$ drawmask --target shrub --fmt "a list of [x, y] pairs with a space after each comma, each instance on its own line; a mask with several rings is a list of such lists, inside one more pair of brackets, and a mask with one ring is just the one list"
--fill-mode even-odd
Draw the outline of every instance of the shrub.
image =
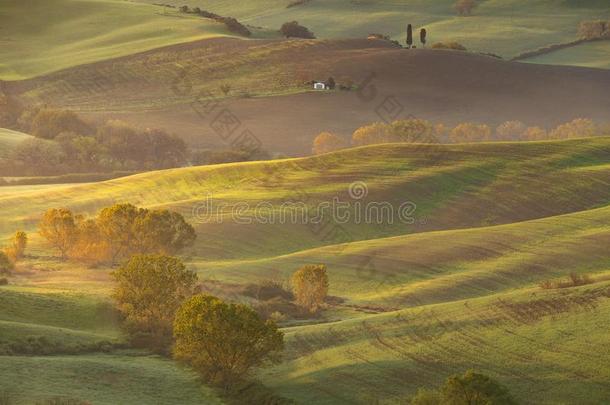
[[290, 38], [292, 37], [297, 38], [311, 39], [315, 39], [315, 35], [307, 28], [301, 25], [296, 21], [284, 23], [280, 29], [280, 31], [285, 37]]
[[291, 279], [291, 283], [293, 287], [293, 293], [295, 297], [297, 305], [312, 314], [317, 312], [323, 307], [328, 291], [328, 279], [326, 265], [305, 265], [294, 273]]
[[172, 329], [175, 313], [185, 299], [192, 294], [197, 278], [195, 273], [186, 269], [183, 263], [178, 258], [156, 255], [135, 255], [112, 274], [117, 283], [113, 295], [119, 310], [125, 318], [125, 328], [130, 336], [132, 343], [138, 346], [145, 346], [159, 352], [165, 352], [171, 343]]
[[327, 132], [322, 132], [314, 139], [313, 144], [312, 152], [315, 154], [320, 154], [327, 153], [343, 149], [347, 146], [347, 142], [342, 138], [334, 134]]
[[433, 49], [449, 49], [453, 50], [466, 51], [467, 49], [463, 45], [459, 43], [454, 41], [455, 42], [450, 42], [446, 43], [440, 42], [434, 43], [432, 46]]
[[283, 335], [272, 321], [264, 321], [247, 305], [226, 303], [215, 297], [203, 295], [196, 295], [185, 302], [177, 312], [174, 324], [174, 333], [175, 339], [174, 354], [176, 358], [190, 365], [202, 375], [207, 382], [220, 386], [227, 390], [246, 377], [253, 368], [261, 366], [270, 361], [278, 360], [276, 355], [283, 349]]
[[454, 375], [448, 378], [441, 390], [442, 400], [441, 404], [452, 405], [460, 405], [464, 404], [477, 405], [485, 405], [489, 404], [500, 405], [512, 405], [516, 403], [512, 398], [508, 390], [496, 381], [485, 375], [469, 370], [463, 375]]
[[26, 233], [22, 231], [17, 231], [10, 240], [9, 245], [5, 250], [5, 252], [11, 261], [16, 262], [22, 258], [23, 258], [27, 244], [28, 239]]

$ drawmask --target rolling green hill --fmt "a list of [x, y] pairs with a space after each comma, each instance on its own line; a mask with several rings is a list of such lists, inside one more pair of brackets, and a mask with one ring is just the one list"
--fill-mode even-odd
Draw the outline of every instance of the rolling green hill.
[[47, 73], [68, 67], [126, 55], [172, 44], [209, 37], [229, 35], [222, 24], [182, 14], [175, 10], [144, 4], [114, 0], [32, 0], [26, 4], [18, 0], [8, 0], [0, 2], [0, 80], [16, 80]]
[[321, 38], [344, 38], [363, 37], [372, 32], [382, 32], [403, 43], [405, 39], [405, 25], [410, 23], [419, 28], [425, 26], [429, 33], [429, 43], [454, 40], [462, 43], [470, 50], [495, 53], [505, 57], [515, 56], [525, 51], [556, 43], [561, 43], [575, 39], [578, 23], [583, 20], [610, 17], [610, 7], [606, 2], [595, 0], [586, 1], [556, 0], [492, 0], [482, 1], [471, 17], [457, 17], [453, 9], [454, 0], [375, 0], [361, 1], [339, 0], [312, 0], [302, 5], [288, 8], [289, 0], [252, 0], [246, 6], [227, 0], [167, 0], [172, 4], [178, 5], [187, 4], [225, 15], [232, 15], [250, 24], [278, 29], [284, 22], [295, 20], [308, 27]]
[[15, 404], [32, 404], [55, 398], [65, 398], [105, 405], [161, 403], [174, 404], [209, 404], [214, 405], [223, 403], [207, 388], [201, 386], [196, 375], [190, 371], [181, 368], [171, 361], [160, 357], [134, 352], [107, 354], [91, 354], [75, 356], [0, 356], [0, 372], [3, 377], [0, 383], [0, 392], [5, 392]]
[[606, 281], [584, 287], [557, 291], [546, 291], [535, 288], [525, 288], [505, 294], [493, 295], [482, 298], [419, 307], [324, 324], [287, 329], [288, 346], [284, 363], [266, 372], [262, 380], [281, 393], [303, 403], [336, 404], [403, 403], [421, 387], [433, 388], [440, 385], [447, 376], [473, 368], [492, 376], [508, 386], [518, 402], [525, 404], [544, 404], [603, 403], [609, 394], [607, 382], [610, 374], [606, 320], [610, 314], [610, 283]]
[[[128, 202], [145, 207], [170, 207], [183, 213], [196, 227], [200, 235], [191, 254], [211, 260], [257, 258], [280, 255], [330, 244], [437, 230], [460, 229], [509, 223], [557, 215], [605, 206], [610, 198], [610, 137], [551, 142], [442, 145], [393, 144], [351, 149], [318, 157], [185, 168], [146, 173], [98, 183], [48, 188], [13, 187], [0, 190], [0, 208], [6, 215], [0, 219], [0, 233], [6, 236], [18, 229], [33, 230], [40, 216], [47, 208], [66, 206], [80, 213], [93, 214], [100, 209], [116, 202]], [[412, 225], [402, 222], [345, 224], [341, 233], [323, 238], [312, 231], [311, 224], [279, 218], [291, 209], [283, 205], [286, 201], [303, 202], [309, 209], [317, 209], [323, 202], [353, 202], [348, 192], [353, 182], [365, 182], [369, 194], [360, 202], [388, 202], [396, 215], [399, 207], [407, 201], [416, 205]], [[242, 226], [229, 218], [234, 206], [245, 202], [250, 205], [241, 214], [251, 220], [257, 215], [276, 220], [267, 224], [259, 220]], [[257, 209], [259, 203], [269, 203], [268, 211]], [[213, 215], [206, 216], [208, 195]]]
[[[54, 206], [67, 206], [79, 212], [91, 213], [116, 201], [180, 210], [196, 228], [199, 240], [184, 258], [211, 293], [239, 300], [252, 300], [238, 293], [244, 284], [270, 279], [283, 281], [303, 263], [326, 263], [333, 302], [320, 319], [284, 323], [287, 347], [281, 363], [256, 374], [272, 390], [299, 403], [342, 404], [403, 403], [421, 387], [435, 387], [450, 375], [474, 367], [507, 385], [520, 403], [599, 403], [610, 394], [607, 383], [610, 375], [606, 320], [610, 314], [610, 204], [610, 137], [546, 142], [433, 145], [394, 144], [357, 148], [310, 158], [186, 168], [147, 173], [99, 183], [40, 188], [23, 186], [0, 189], [0, 207], [5, 213], [0, 228], [4, 237], [21, 227], [31, 233], [29, 255], [7, 285], [0, 288], [0, 331], [11, 344], [37, 335], [72, 346], [125, 341], [108, 302], [112, 284], [109, 269], [59, 261], [33, 231], [42, 210]], [[214, 396], [209, 390], [201, 389], [189, 373], [164, 360], [138, 352], [111, 351], [108, 355], [95, 350], [74, 356], [3, 356], [0, 368], [12, 369], [11, 377], [0, 381], [0, 390], [19, 384], [25, 371], [34, 368], [24, 401], [61, 394], [101, 403], [163, 401], [195, 404]], [[395, 207], [407, 200], [417, 204], [413, 224], [396, 223], [342, 224], [345, 233], [328, 236], [304, 225], [268, 223], [287, 201], [303, 201], [310, 207], [335, 198], [355, 204], [387, 201]], [[591, 275], [592, 284], [560, 289], [541, 289], [539, 282], [567, 277], [571, 272]], [[209, 193], [215, 207], [225, 204], [220, 217], [205, 217], [201, 204]], [[232, 205], [249, 203], [242, 216], [256, 221], [238, 224], [228, 215]], [[259, 202], [268, 202], [264, 209], [254, 209]], [[165, 390], [171, 385], [181, 386], [181, 390]], [[78, 380], [69, 377], [78, 369]]]
[[[164, 3], [180, 6], [185, 3], [223, 15], [236, 17], [245, 23], [269, 31], [276, 31], [284, 22], [296, 20], [309, 27], [321, 38], [361, 38], [372, 32], [383, 32], [404, 43], [404, 30], [407, 22], [429, 30], [429, 43], [440, 41], [459, 41], [469, 49], [480, 52], [489, 52], [508, 57], [552, 44], [574, 40], [578, 23], [583, 20], [610, 16], [610, 7], [602, 2], [592, 1], [573, 3], [567, 0], [488, 0], [483, 2], [471, 17], [457, 17], [452, 7], [454, 0], [431, 1], [419, 0], [378, 0], [353, 2], [349, 0], [313, 0], [299, 6], [287, 8], [288, 0], [257, 0], [242, 4], [224, 0], [200, 1], [168, 0]], [[204, 38], [230, 35], [221, 24], [179, 12], [174, 8], [156, 6], [154, 0], [143, 2], [127, 2], [116, 0], [34, 0], [26, 6], [16, 0], [6, 0], [0, 6], [0, 16], [4, 22], [0, 29], [0, 80], [16, 80], [36, 76], [69, 67], [132, 54], [169, 45]], [[590, 66], [598, 59], [599, 49], [581, 48], [577, 55], [565, 54], [561, 59], [570, 64]], [[596, 66], [604, 65], [602, 60]]]

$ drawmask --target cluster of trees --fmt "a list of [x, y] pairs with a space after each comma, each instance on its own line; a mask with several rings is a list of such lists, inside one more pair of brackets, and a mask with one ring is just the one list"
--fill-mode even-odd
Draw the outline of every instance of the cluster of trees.
[[578, 31], [578, 35], [583, 39], [590, 40], [595, 39], [610, 38], [610, 21], [600, 20], [592, 20], [590, 21], [583, 21], [579, 24]]
[[196, 274], [186, 268], [178, 258], [161, 255], [134, 255], [113, 274], [117, 283], [114, 293], [118, 308], [125, 318], [125, 327], [134, 344], [150, 348], [160, 353], [169, 354], [172, 348], [174, 357], [194, 368], [207, 382], [227, 390], [246, 378], [252, 369], [276, 360], [283, 347], [283, 335], [273, 321], [261, 319], [252, 308], [244, 304], [228, 303], [213, 296], [195, 293]]
[[307, 28], [301, 25], [296, 21], [290, 21], [292, 22], [287, 22], [282, 25], [279, 32], [287, 38], [296, 38], [311, 39], [315, 39], [315, 35]]
[[241, 36], [248, 37], [252, 35], [251, 31], [244, 25], [242, 24], [236, 19], [232, 17], [224, 17], [214, 13], [208, 11], [202, 10], [198, 7], [191, 8], [190, 10], [188, 6], [184, 5], [179, 8], [180, 11], [186, 13], [195, 14], [200, 16], [206, 18], [212, 19], [225, 25], [229, 31]]
[[483, 374], [470, 370], [461, 375], [455, 375], [448, 377], [441, 389], [420, 389], [416, 395], [411, 400], [411, 405], [512, 405], [516, 404], [507, 388], [493, 379]]
[[[157, 254], [134, 254], [112, 273], [117, 285], [113, 293], [117, 307], [124, 319], [123, 325], [133, 345], [137, 347], [145, 347], [162, 354], [173, 353], [175, 358], [193, 367], [208, 382], [227, 390], [245, 379], [253, 368], [278, 360], [278, 356], [283, 348], [283, 337], [274, 320], [262, 318], [252, 307], [242, 304], [225, 302], [217, 297], [197, 293], [197, 275], [186, 267], [180, 259], [169, 255]], [[306, 265], [296, 271], [291, 278], [295, 302], [305, 313], [314, 314], [323, 308], [328, 291], [328, 279], [326, 265]]]
[[[397, 120], [388, 124], [379, 122], [358, 128], [353, 134], [351, 140], [351, 145], [358, 146], [386, 143], [402, 142], [413, 143], [452, 143], [502, 141], [529, 141], [563, 139], [568, 139], [581, 137], [602, 136], [610, 134], [610, 128], [599, 125], [589, 119], [578, 118], [560, 125], [550, 131], [537, 126], [528, 126], [519, 121], [506, 121], [493, 130], [489, 125], [469, 122], [461, 123], [452, 128], [448, 128], [442, 124], [436, 124], [426, 120], [418, 119]], [[345, 139], [337, 135], [324, 131], [313, 140], [313, 153], [318, 154], [339, 150], [349, 146]]]
[[28, 139], [19, 144], [6, 159], [0, 160], [0, 174], [11, 176], [20, 176], [55, 175], [69, 173], [121, 171], [119, 170], [154, 170], [181, 166], [187, 164], [188, 152], [186, 144], [182, 139], [158, 129], [139, 129], [120, 121], [112, 120], [100, 126], [96, 127], [84, 121], [74, 111], [37, 107], [23, 110], [17, 120], [13, 122], [12, 128], [34, 135], [35, 139]]
[[87, 219], [81, 215], [76, 215], [66, 208], [49, 209], [44, 214], [39, 224], [39, 233], [58, 251], [63, 259], [69, 258], [80, 261], [93, 264], [105, 263], [114, 264], [135, 254], [174, 254], [193, 244], [196, 237], [193, 227], [185, 221], [181, 214], [167, 210], [152, 210], [136, 207], [130, 204], [117, 204], [101, 210], [96, 217]]

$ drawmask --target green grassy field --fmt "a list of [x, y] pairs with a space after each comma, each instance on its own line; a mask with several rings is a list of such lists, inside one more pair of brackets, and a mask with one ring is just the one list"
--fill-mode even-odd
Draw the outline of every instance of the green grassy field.
[[[250, 259], [281, 255], [331, 244], [446, 229], [460, 229], [509, 223], [569, 213], [604, 206], [610, 198], [610, 190], [606, 187], [610, 174], [610, 138], [601, 137], [558, 142], [469, 144], [459, 145], [388, 145], [358, 148], [320, 157], [185, 168], [145, 173], [98, 183], [62, 186], [58, 188], [33, 186], [0, 188], [0, 208], [6, 215], [0, 219], [0, 235], [6, 237], [19, 228], [32, 231], [43, 212], [50, 207], [67, 206], [80, 213], [93, 215], [102, 208], [117, 202], [130, 202], [140, 206], [172, 208], [182, 213], [200, 231], [197, 243], [189, 254], [209, 260]], [[367, 183], [368, 195], [361, 203], [389, 201], [396, 215], [399, 205], [409, 202], [416, 204], [413, 225], [401, 222], [345, 224], [345, 233], [322, 238], [311, 231], [311, 226], [284, 218], [283, 224], [280, 215], [291, 210], [283, 205], [286, 201], [303, 200], [308, 208], [315, 209], [323, 202], [352, 201], [348, 193], [350, 184], [357, 181]], [[244, 201], [250, 206], [241, 214], [252, 220], [257, 213], [275, 221], [255, 221], [245, 226], [230, 220], [232, 208]], [[268, 212], [255, 209], [260, 202], [271, 204]], [[210, 216], [205, 215], [208, 196], [211, 204]]]
[[[362, 37], [374, 32], [382, 32], [403, 43], [405, 39], [405, 25], [410, 23], [417, 27], [426, 27], [429, 33], [429, 42], [458, 40], [471, 50], [496, 53], [506, 58], [547, 45], [574, 40], [580, 20], [610, 17], [610, 6], [602, 1], [592, 0], [575, 2], [564, 0], [484, 0], [470, 18], [457, 17], [453, 9], [454, 0], [379, 0], [361, 1], [339, 0], [314, 0], [304, 5], [287, 8], [288, 0], [254, 0], [245, 5], [240, 5], [228, 0], [192, 0], [187, 4], [225, 15], [232, 15], [250, 24], [278, 29], [284, 22], [296, 20], [308, 27], [321, 38], [335, 38]], [[170, 4], [183, 5], [183, 0], [167, 0]]]
[[16, 80], [39, 75], [77, 65], [113, 58], [167, 45], [229, 34], [222, 24], [180, 13], [174, 9], [167, 9], [157, 6], [114, 0], [33, 0], [26, 4], [17, 0], [5, 0], [0, 5], [0, 18], [3, 22], [0, 28], [0, 80]]
[[[466, 18], [456, 16], [452, 8], [453, 0], [431, 1], [418, 0], [402, 1], [395, 0], [352, 2], [348, 0], [313, 1], [301, 6], [286, 8], [288, 2], [283, 0], [256, 0], [244, 4], [223, 0], [188, 2], [191, 7], [197, 6], [220, 14], [233, 16], [250, 25], [262, 28], [259, 37], [268, 37], [286, 21], [297, 20], [309, 27], [321, 38], [344, 38], [363, 37], [372, 32], [383, 32], [404, 43], [404, 26], [410, 22], [417, 28], [425, 26], [428, 30], [430, 43], [440, 41], [458, 41], [474, 51], [495, 53], [504, 57], [513, 57], [523, 52], [552, 44], [575, 40], [578, 23], [583, 20], [610, 16], [610, 6], [597, 1], [580, 2], [576, 4], [566, 0], [489, 0], [482, 3], [473, 16]], [[152, 5], [157, 1], [127, 2], [116, 0], [62, 0], [29, 2], [27, 7], [17, 0], [7, 0], [0, 5], [0, 15], [5, 22], [0, 30], [0, 80], [18, 80], [52, 72], [60, 69], [127, 55], [163, 46], [205, 38], [230, 35], [222, 25], [206, 19], [180, 13], [175, 9]], [[590, 46], [562, 56], [563, 63], [590, 66], [594, 63], [604, 65], [599, 47]], [[167, 0], [166, 3], [181, 6], [183, 1]]]
[[591, 42], [561, 50], [556, 51], [548, 54], [526, 59], [525, 62], [554, 65], [563, 65], [582, 66], [594, 68], [610, 69], [610, 41], [599, 41], [597, 42]]
[[32, 138], [31, 136], [23, 133], [7, 129], [0, 128], [0, 157], [6, 157], [11, 151], [14, 147], [23, 141]]
[[98, 404], [114, 405], [119, 404], [218, 404], [222, 403], [210, 390], [200, 385], [196, 375], [188, 370], [182, 369], [169, 360], [136, 352], [120, 352], [111, 354], [97, 354], [73, 356], [0, 356], [0, 373], [3, 377], [0, 382], [0, 392], [6, 392], [15, 404], [30, 404], [53, 398], [67, 398]]
[[[432, 146], [397, 144], [358, 148], [311, 158], [187, 168], [147, 173], [99, 183], [41, 187], [0, 188], [1, 234], [5, 237], [20, 227], [31, 233], [31, 248], [8, 285], [0, 288], [0, 335], [9, 343], [19, 343], [28, 337], [43, 336], [48, 340], [89, 347], [99, 341], [125, 342], [109, 300], [112, 283], [108, 267], [89, 268], [75, 263], [59, 261], [35, 233], [35, 224], [44, 208], [62, 205], [89, 214], [116, 201], [180, 210], [196, 227], [199, 239], [183, 258], [212, 293], [246, 301], [235, 286], [270, 279], [283, 281], [303, 263], [326, 263], [329, 270], [330, 294], [338, 298], [319, 319], [283, 323], [287, 344], [282, 363], [257, 373], [258, 378], [277, 393], [301, 403], [340, 404], [403, 403], [421, 387], [435, 387], [449, 375], [474, 367], [507, 385], [520, 403], [564, 404], [601, 403], [609, 396], [610, 353], [605, 322], [610, 314], [610, 258], [607, 247], [610, 240], [610, 137], [563, 141]], [[93, 350], [74, 356], [3, 356], [0, 367], [11, 375], [0, 382], [0, 389], [16, 386], [23, 404], [38, 398], [63, 395], [99, 403], [214, 403], [214, 395], [198, 383], [191, 374], [168, 361], [139, 352], [112, 350], [108, 354]], [[309, 207], [336, 197], [347, 202], [349, 185], [356, 181], [366, 182], [368, 194], [361, 202], [388, 201], [395, 207], [406, 200], [416, 202], [415, 225], [344, 224], [347, 237], [315, 235], [309, 226], [280, 224], [235, 224], [227, 214], [231, 206], [241, 202], [270, 204], [261, 216], [268, 220], [279, 211], [283, 201], [304, 200]], [[539, 287], [541, 281], [567, 277], [572, 272], [591, 275], [594, 282], [584, 286], [550, 290]], [[215, 205], [225, 204], [221, 221], [201, 221], [200, 204], [209, 192]], [[24, 373], [28, 373], [28, 388], [21, 388]], [[243, 215], [256, 219], [252, 207]]]

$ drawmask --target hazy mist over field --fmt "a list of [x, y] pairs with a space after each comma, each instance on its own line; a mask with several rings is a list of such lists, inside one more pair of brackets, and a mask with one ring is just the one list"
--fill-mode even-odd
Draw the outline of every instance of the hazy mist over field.
[[0, 405], [235, 404], [398, 404], [429, 405], [610, 404], [610, 3], [605, 0], [230, 0], [1, 0], [0, 17]]

